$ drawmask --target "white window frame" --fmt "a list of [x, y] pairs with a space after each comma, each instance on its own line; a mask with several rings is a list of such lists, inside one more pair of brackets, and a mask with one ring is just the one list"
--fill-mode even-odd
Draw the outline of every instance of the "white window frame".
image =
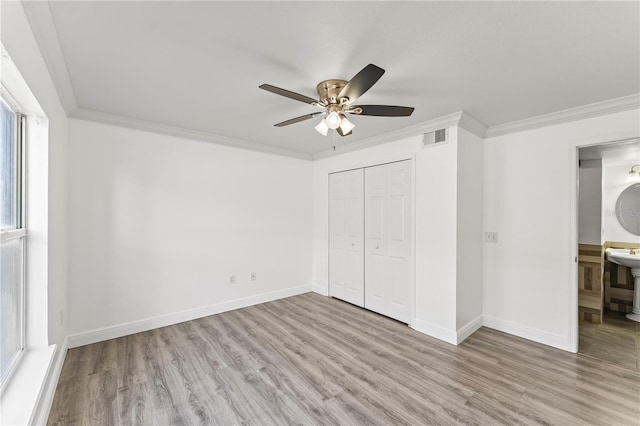
[[22, 109], [14, 99], [4, 85], [0, 85], [0, 102], [4, 103], [10, 110], [16, 114], [16, 153], [17, 157], [16, 166], [16, 204], [17, 208], [16, 221], [16, 229], [6, 230], [0, 230], [0, 244], [15, 239], [22, 239], [21, 250], [21, 271], [20, 275], [21, 309], [21, 320], [20, 349], [10, 362], [4, 376], [0, 378], [0, 393], [6, 387], [26, 351], [26, 283], [26, 252], [27, 223], [26, 216], [27, 211], [26, 200], [26, 153], [25, 149], [26, 133], [26, 115], [22, 113]]

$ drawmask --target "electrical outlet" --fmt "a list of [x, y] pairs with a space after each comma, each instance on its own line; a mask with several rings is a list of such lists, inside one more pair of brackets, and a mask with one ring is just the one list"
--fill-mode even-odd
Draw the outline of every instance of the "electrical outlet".
[[497, 243], [498, 241], [498, 233], [496, 232], [485, 232], [485, 242], [490, 243]]
[[61, 309], [59, 312], [59, 326], [62, 327], [64, 322], [64, 319], [63, 312]]
[[256, 272], [251, 272], [251, 281], [255, 281], [257, 278], [257, 276]]
[[233, 285], [234, 284], [236, 283], [236, 277], [235, 275], [231, 275], [229, 280], [229, 284]]

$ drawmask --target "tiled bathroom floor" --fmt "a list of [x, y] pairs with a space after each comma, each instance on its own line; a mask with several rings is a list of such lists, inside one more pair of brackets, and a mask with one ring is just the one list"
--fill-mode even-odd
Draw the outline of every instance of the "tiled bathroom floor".
[[587, 322], [580, 322], [579, 329], [579, 353], [603, 360], [603, 361], [640, 371], [640, 323], [626, 319], [623, 313], [605, 310], [602, 324], [595, 324]]

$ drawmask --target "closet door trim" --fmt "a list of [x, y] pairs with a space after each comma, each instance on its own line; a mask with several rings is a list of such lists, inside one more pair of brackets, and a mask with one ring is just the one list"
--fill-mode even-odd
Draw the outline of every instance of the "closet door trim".
[[[415, 275], [416, 265], [416, 197], [417, 193], [416, 188], [416, 153], [409, 154], [405, 153], [386, 156], [354, 164], [352, 166], [332, 169], [327, 175], [327, 182], [328, 186], [327, 195], [328, 205], [330, 200], [329, 187], [329, 180], [331, 174], [360, 169], [404, 161], [410, 161], [411, 165], [411, 187], [410, 218], [412, 228], [410, 246], [411, 246], [410, 263], [410, 313], [409, 326], [414, 328], [416, 317], [416, 279]], [[327, 218], [327, 291], [330, 296], [329, 269], [330, 249], [329, 216]], [[329, 205], [326, 212], [329, 213]]]
[[403, 152], [405, 153], [398, 153], [382, 156], [378, 156], [365, 160], [358, 160], [353, 162], [347, 166], [341, 166], [332, 167], [328, 172], [328, 174], [340, 173], [341, 172], [377, 166], [397, 162], [410, 160], [414, 166], [416, 157], [415, 153]]

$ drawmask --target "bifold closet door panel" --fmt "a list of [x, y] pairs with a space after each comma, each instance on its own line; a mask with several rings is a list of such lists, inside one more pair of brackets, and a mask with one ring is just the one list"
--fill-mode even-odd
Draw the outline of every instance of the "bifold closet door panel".
[[385, 315], [386, 307], [385, 282], [387, 280], [386, 273], [386, 223], [386, 165], [365, 168], [365, 273], [365, 284], [366, 288], [365, 301], [365, 308]]
[[364, 169], [358, 169], [329, 175], [329, 295], [364, 308], [364, 184]]
[[365, 169], [365, 308], [407, 323], [409, 322], [411, 313], [410, 307], [411, 227], [411, 161], [402, 161]]

